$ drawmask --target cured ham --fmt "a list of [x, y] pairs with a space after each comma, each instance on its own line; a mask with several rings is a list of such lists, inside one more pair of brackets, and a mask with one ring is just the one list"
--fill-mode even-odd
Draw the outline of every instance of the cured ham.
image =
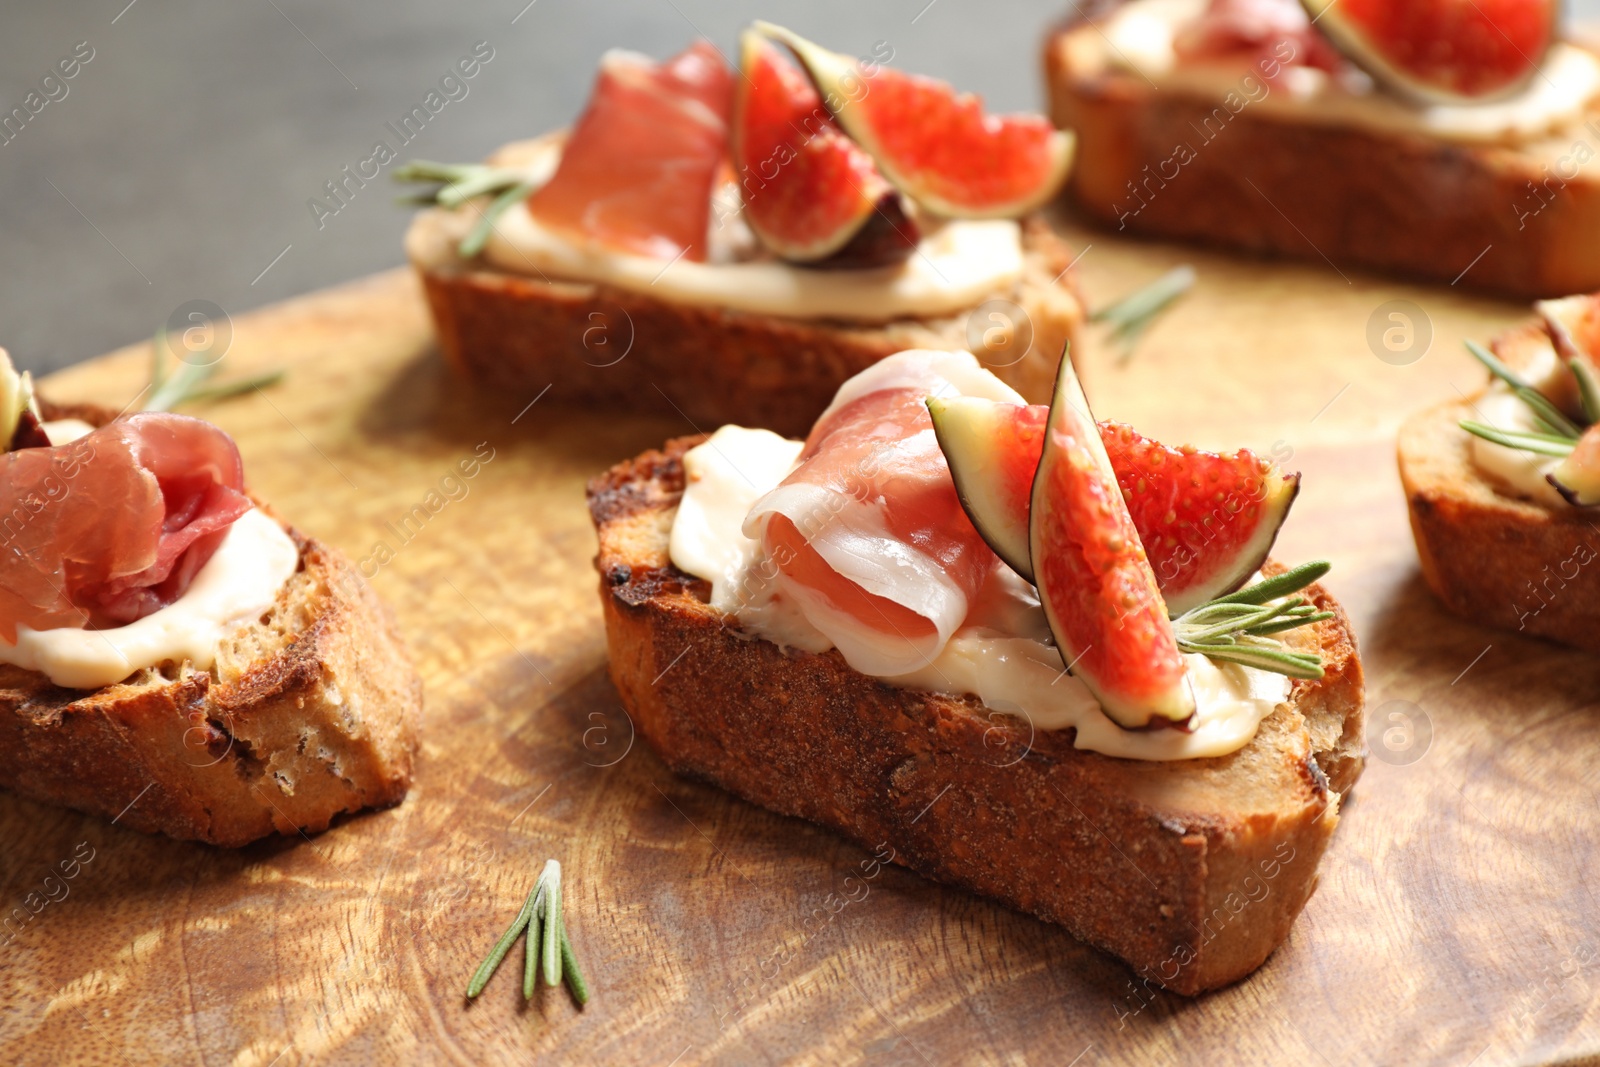
[[66, 627], [104, 628], [133, 622], [175, 601], [216, 549], [232, 523], [254, 506], [243, 491], [243, 467], [237, 448], [225, 432], [199, 419], [164, 413], [140, 413], [114, 422], [66, 445], [21, 449], [0, 457], [0, 639], [14, 644], [19, 624], [38, 630]]
[[1021, 397], [981, 368], [974, 356], [964, 352], [908, 351], [889, 357], [845, 383], [808, 438], [795, 467], [778, 487], [755, 502], [743, 527], [776, 566], [775, 595], [788, 599], [811, 626], [825, 636], [857, 671], [877, 676], [894, 676], [918, 670], [932, 662], [965, 621], [1000, 563], [963, 512], [924, 402], [931, 395], [975, 395], [1021, 404]]
[[681, 257], [696, 261], [706, 258], [712, 191], [727, 156], [733, 89], [732, 75], [713, 46], [703, 40], [660, 65], [639, 54], [617, 50], [606, 53], [588, 106], [566, 143], [560, 165], [550, 181], [530, 196], [527, 209], [539, 222], [619, 250], [669, 260]]
[[1181, 31], [1174, 43], [1179, 55], [1188, 60], [1242, 55], [1253, 59], [1272, 60], [1284, 66], [1307, 66], [1335, 72], [1344, 65], [1342, 57], [1315, 29], [1298, 0], [1210, 0], [1204, 13]]

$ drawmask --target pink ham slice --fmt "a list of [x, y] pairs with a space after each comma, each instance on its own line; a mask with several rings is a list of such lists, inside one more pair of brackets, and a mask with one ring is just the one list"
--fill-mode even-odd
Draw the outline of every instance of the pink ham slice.
[[1335, 72], [1345, 66], [1342, 57], [1314, 28], [1298, 0], [1211, 0], [1201, 17], [1181, 30], [1174, 43], [1178, 54], [1184, 59], [1209, 59], [1232, 56], [1244, 56], [1251, 59], [1274, 60], [1283, 66], [1305, 66]]
[[253, 506], [243, 491], [243, 467], [237, 448], [227, 433], [199, 419], [164, 413], [140, 413], [114, 422], [68, 445], [17, 450], [0, 457], [0, 637], [14, 643], [18, 624], [38, 630], [66, 627], [109, 627], [133, 622], [177, 600], [217, 548], [230, 525]]
[[733, 89], [732, 75], [713, 46], [703, 40], [661, 65], [634, 53], [613, 50], [604, 56], [590, 102], [566, 143], [560, 164], [552, 179], [529, 198], [528, 210], [541, 223], [619, 250], [664, 259], [705, 260], [713, 186], [727, 156]]
[[918, 670], [932, 662], [964, 621], [999, 563], [961, 507], [924, 403], [928, 395], [979, 395], [1020, 403], [1022, 399], [987, 372], [967, 353], [910, 351], [891, 356], [846, 383], [810, 434], [794, 471], [754, 505], [743, 527], [777, 566], [776, 594], [791, 601], [809, 623], [831, 641], [853, 668], [874, 676], [893, 676]]

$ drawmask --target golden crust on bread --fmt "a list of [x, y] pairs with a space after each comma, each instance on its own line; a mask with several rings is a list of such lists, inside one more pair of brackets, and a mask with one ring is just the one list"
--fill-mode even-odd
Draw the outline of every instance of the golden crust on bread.
[[870, 848], [887, 842], [901, 863], [931, 878], [972, 890], [1043, 918], [1128, 961], [1143, 978], [1191, 995], [1251, 973], [1280, 944], [1316, 884], [1316, 868], [1338, 819], [1339, 800], [1361, 773], [1364, 754], [1363, 674], [1346, 617], [1325, 591], [1313, 586], [1311, 597], [1336, 617], [1297, 636], [1322, 648], [1328, 675], [1320, 682], [1299, 682], [1244, 749], [1223, 757], [1166, 763], [1117, 759], [1071, 748], [1071, 732], [1031, 734], [1025, 721], [991, 712], [974, 699], [888, 686], [850, 669], [836, 651], [804, 655], [744, 636], [707, 604], [708, 585], [675, 569], [668, 559], [668, 538], [683, 479], [681, 456], [700, 439], [690, 437], [616, 466], [589, 485], [612, 678], [643, 737], [673, 770], [715, 783], [769, 809], [821, 823]]
[[[1097, 29], [1076, 19], [1046, 38], [1044, 60], [1052, 121], [1078, 133], [1078, 159], [1069, 183], [1075, 206], [1102, 225], [1144, 236], [1193, 241], [1251, 252], [1388, 271], [1519, 297], [1553, 297], [1600, 287], [1600, 169], [1588, 167], [1551, 179], [1558, 159], [1570, 166], [1575, 143], [1593, 143], [1591, 128], [1580, 123], [1523, 146], [1468, 145], [1409, 135], [1292, 122], [1277, 114], [1222, 110], [1215, 101], [1154, 88], [1147, 80], [1103, 62]], [[1178, 146], [1190, 146], [1189, 158], [1174, 161]], [[1096, 4], [1095, 13], [1102, 17], [1116, 4]]]
[[[300, 551], [300, 564], [269, 611], [225, 638], [212, 671], [197, 671], [185, 664], [162, 664], [93, 692], [56, 687], [44, 675], [0, 663], [0, 786], [30, 798], [112, 818], [121, 826], [232, 847], [272, 834], [324, 830], [337, 814], [399, 803], [409, 788], [421, 714], [422, 688], [390, 612], [342, 554], [286, 526]], [[107, 411], [47, 405], [46, 416], [107, 421]]]
[[[844, 381], [884, 357], [910, 348], [967, 349], [969, 311], [930, 319], [905, 318], [874, 324], [788, 318], [671, 302], [611, 286], [510, 274], [479, 260], [456, 259], [450, 238], [458, 228], [443, 208], [420, 212], [407, 241], [430, 305], [441, 350], [454, 369], [486, 386], [531, 396], [548, 386], [563, 402], [617, 410], [678, 414], [706, 427], [732, 422], [798, 436], [806, 433]], [[1020, 360], [989, 368], [1032, 402], [1047, 402], [1059, 357], [1069, 340], [1075, 340], [1085, 314], [1070, 273], [1071, 251], [1042, 218], [1023, 220], [1024, 278], [992, 296], [1023, 308], [1034, 332], [1030, 349]], [[520, 142], [502, 149], [492, 162], [517, 162], [535, 142]], [[594, 347], [595, 312], [605, 316], [611, 348]], [[611, 355], [632, 339], [625, 358]]]

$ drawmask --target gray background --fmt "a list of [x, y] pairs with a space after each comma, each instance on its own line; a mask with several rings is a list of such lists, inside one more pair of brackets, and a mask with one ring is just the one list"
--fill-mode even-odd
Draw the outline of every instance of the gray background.
[[[650, 0], [628, 5], [594, 0], [482, 0], [472, 2], [239, 0], [220, 3], [108, 0], [85, 3], [0, 0], [0, 114], [9, 113], [80, 42], [87, 41], [95, 56], [0, 152], [0, 342], [25, 369], [53, 369], [151, 335], [181, 303], [203, 298], [233, 313], [401, 263], [400, 239], [409, 213], [393, 204], [396, 189], [386, 176], [371, 183], [319, 230], [306, 202], [343, 168], [369, 157], [387, 122], [397, 122], [476, 41], [487, 41], [495, 53], [461, 100], [449, 102], [400, 156], [473, 161], [501, 143], [569, 122], [583, 105], [601, 51], [617, 45], [666, 56], [702, 32], [731, 56], [739, 27], [758, 16], [782, 22], [841, 51], [867, 53], [879, 39], [894, 46], [896, 66], [949, 79], [999, 110], [1037, 109], [1044, 98], [1038, 60], [1043, 29], [1069, 10], [1069, 3], [959, 0], [746, 4]], [[1582, 0], [1579, 16], [1600, 15], [1600, 0]]]

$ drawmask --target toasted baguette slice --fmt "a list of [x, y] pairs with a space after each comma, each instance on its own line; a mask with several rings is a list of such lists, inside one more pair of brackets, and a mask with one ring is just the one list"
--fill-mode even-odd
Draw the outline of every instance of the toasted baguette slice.
[[[407, 252], [423, 283], [444, 357], [461, 373], [489, 387], [529, 397], [548, 386], [564, 403], [679, 416], [710, 427], [732, 422], [804, 436], [844, 381], [886, 356], [910, 348], [969, 349], [968, 324], [972, 309], [936, 319], [899, 319], [876, 324], [788, 318], [671, 302], [611, 286], [504, 273], [481, 258], [463, 262], [455, 250], [474, 216], [433, 207], [420, 212], [406, 238]], [[1085, 317], [1069, 271], [1073, 254], [1041, 217], [1024, 220], [1025, 273], [1019, 283], [991, 296], [1022, 308], [1032, 329], [1032, 342], [1024, 356], [995, 361], [988, 367], [1032, 402], [1047, 402], [1058, 359]], [[509, 144], [489, 160], [497, 166], [524, 165], [543, 142], [536, 140]]]
[[804, 655], [741, 634], [707, 603], [709, 587], [671, 566], [667, 539], [683, 485], [681, 456], [700, 439], [691, 437], [619, 465], [589, 484], [612, 677], [641, 734], [672, 770], [715, 783], [769, 809], [821, 823], [870, 848], [887, 842], [897, 861], [935, 880], [960, 886], [1067, 927], [1073, 934], [1126, 960], [1144, 979], [1190, 995], [1237, 980], [1257, 968], [1282, 941], [1316, 884], [1316, 867], [1338, 820], [1339, 800], [1361, 773], [1364, 756], [1362, 671], [1345, 615], [1322, 589], [1311, 597], [1336, 617], [1299, 635], [1321, 649], [1328, 672], [1322, 682], [1296, 682], [1290, 700], [1266, 718], [1253, 742], [1229, 756], [1165, 763], [1116, 759], [1072, 748], [1072, 732], [1031, 734], [1026, 722], [990, 711], [973, 698], [891, 687], [850, 669], [836, 651]]
[[[121, 826], [235, 848], [270, 834], [321, 831], [340, 813], [399, 803], [408, 791], [421, 716], [421, 680], [409, 660], [391, 613], [340, 553], [285, 526], [300, 550], [300, 564], [269, 611], [227, 637], [210, 672], [170, 663], [141, 671], [123, 682], [93, 692], [58, 688], [40, 673], [0, 664], [0, 785], [26, 797], [108, 817]], [[45, 405], [47, 418], [75, 417], [103, 424], [110, 412]]]
[[[1069, 188], [1080, 211], [1109, 227], [1158, 238], [1189, 240], [1253, 252], [1389, 271], [1512, 296], [1551, 297], [1600, 288], [1600, 163], [1591, 164], [1597, 116], [1517, 147], [1467, 145], [1400, 133], [1382, 133], [1298, 121], [1244, 106], [1235, 113], [1213, 100], [1154, 88], [1148, 81], [1113, 64], [1109, 49], [1096, 26], [1076, 19], [1046, 40], [1045, 65], [1053, 122], [1076, 131], [1080, 150]], [[1181, 145], [1194, 157], [1173, 162]], [[1579, 144], [1592, 149], [1574, 156]]]
[[[1415, 414], [1403, 424], [1398, 437], [1398, 462], [1423, 575], [1434, 593], [1451, 611], [1478, 622], [1600, 653], [1600, 567], [1590, 566], [1600, 554], [1600, 538], [1592, 509], [1547, 506], [1506, 495], [1480, 474], [1471, 458], [1471, 438], [1458, 423], [1481, 417], [1472, 410], [1475, 397], [1451, 400]], [[1534, 361], [1534, 349], [1551, 344], [1540, 325], [1529, 324], [1496, 339], [1493, 347], [1502, 360], [1519, 370]]]

